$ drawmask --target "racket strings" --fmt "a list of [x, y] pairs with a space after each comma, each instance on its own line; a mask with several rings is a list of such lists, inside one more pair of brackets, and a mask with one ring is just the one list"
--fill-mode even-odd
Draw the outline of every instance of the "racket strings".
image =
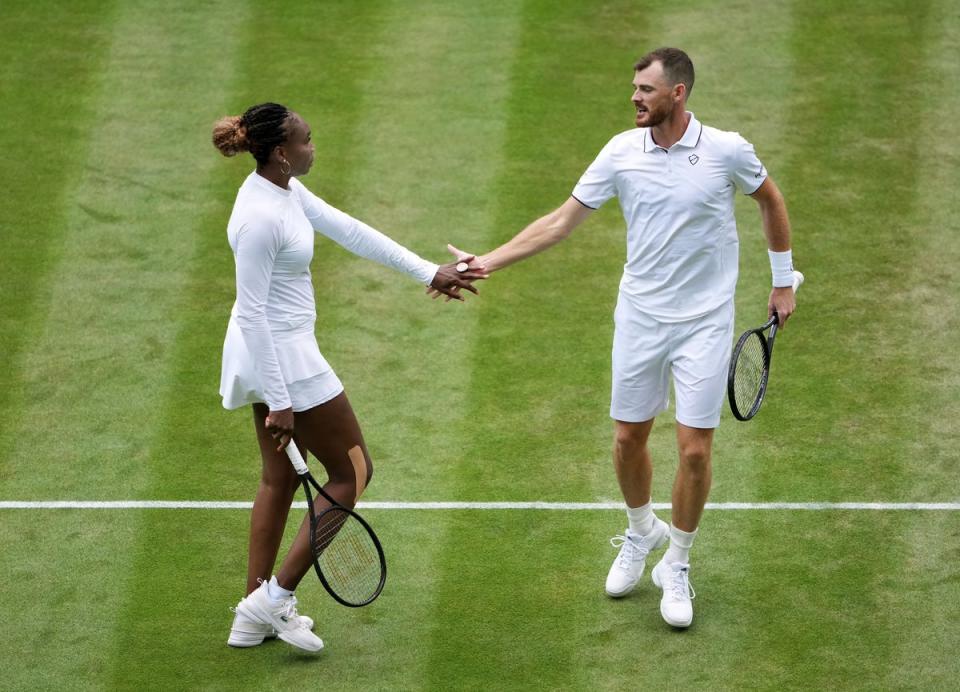
[[335, 508], [327, 511], [320, 517], [312, 534], [312, 549], [319, 568], [331, 589], [344, 600], [356, 604], [365, 603], [378, 593], [382, 583], [382, 571], [380, 554], [367, 528], [350, 513]]
[[744, 343], [738, 354], [734, 374], [734, 396], [737, 409], [742, 415], [747, 415], [757, 402], [762, 393], [763, 377], [766, 366], [766, 346], [760, 334], [753, 333]]

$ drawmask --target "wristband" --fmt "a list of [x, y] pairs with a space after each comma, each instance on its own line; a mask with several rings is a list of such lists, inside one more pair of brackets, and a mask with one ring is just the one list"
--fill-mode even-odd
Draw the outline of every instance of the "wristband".
[[793, 275], [792, 251], [776, 252], [768, 249], [773, 282], [772, 283], [773, 287], [789, 287], [793, 285], [794, 276]]

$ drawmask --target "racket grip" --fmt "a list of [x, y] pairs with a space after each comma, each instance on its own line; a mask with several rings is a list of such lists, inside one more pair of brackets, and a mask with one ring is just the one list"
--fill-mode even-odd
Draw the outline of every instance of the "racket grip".
[[793, 282], [793, 289], [796, 294], [801, 284], [804, 282], [805, 278], [803, 274], [799, 271], [794, 270], [793, 273], [794, 277]]
[[307, 474], [309, 470], [307, 465], [294, 441], [291, 439], [286, 448], [286, 452], [288, 457], [298, 474], [299, 475]]

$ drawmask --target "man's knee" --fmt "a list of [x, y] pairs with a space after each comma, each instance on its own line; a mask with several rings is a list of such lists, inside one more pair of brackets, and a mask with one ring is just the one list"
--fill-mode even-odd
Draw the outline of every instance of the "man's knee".
[[617, 420], [615, 432], [615, 443], [618, 448], [636, 451], [642, 450], [646, 446], [650, 431], [650, 422], [640, 423], [628, 423]]
[[709, 468], [711, 461], [711, 448], [709, 443], [699, 440], [693, 440], [682, 443], [679, 450], [680, 462], [690, 470], [694, 472], [702, 472]]

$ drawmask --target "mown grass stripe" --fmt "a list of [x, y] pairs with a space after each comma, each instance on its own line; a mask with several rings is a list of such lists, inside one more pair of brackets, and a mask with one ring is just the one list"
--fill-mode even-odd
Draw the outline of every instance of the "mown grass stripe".
[[[401, 1], [387, 4], [377, 20], [383, 23], [383, 40], [369, 43], [363, 52], [380, 66], [361, 75], [362, 109], [357, 122], [358, 136], [341, 186], [343, 199], [330, 201], [386, 232], [420, 254], [438, 262], [450, 261], [444, 243], [488, 245], [496, 222], [496, 182], [509, 123], [501, 115], [510, 90], [508, 66], [518, 41], [518, 7], [513, 3], [432, 1], [420, 3], [415, 11]], [[374, 482], [365, 498], [401, 495], [417, 499], [448, 495], [457, 478], [451, 460], [461, 452], [462, 431], [474, 412], [469, 359], [489, 286], [480, 285], [481, 296], [463, 304], [426, 301], [422, 289], [402, 278], [323, 243], [318, 245], [317, 272], [321, 347], [337, 368], [358, 413], [375, 464]], [[443, 540], [428, 540], [417, 554], [417, 596], [405, 605], [408, 617], [423, 624], [417, 640], [429, 641], [435, 632], [449, 632], [452, 614], [462, 609], [462, 599], [442, 587], [450, 562]], [[431, 647], [418, 645], [416, 655], [397, 650], [392, 641], [407, 639], [408, 631], [388, 631], [368, 644], [380, 652], [374, 665], [393, 681], [392, 669], [403, 669], [402, 682], [383, 683], [384, 688], [430, 689], [434, 684]], [[455, 518], [437, 513], [428, 530], [442, 536]], [[327, 176], [318, 170], [315, 187], [324, 195]]]
[[[449, 468], [446, 492], [473, 502], [490, 496], [518, 500], [545, 484], [574, 497], [608, 496], [615, 485], [611, 474], [599, 476], [594, 459], [609, 454], [609, 424], [605, 411], [609, 324], [622, 259], [623, 235], [615, 204], [611, 204], [571, 239], [546, 254], [494, 275], [479, 302], [479, 319], [471, 338], [467, 390], [470, 416], [458, 427], [455, 459], [466, 460]], [[486, 114], [506, 123], [506, 134], [497, 153], [498, 171], [492, 186], [491, 230], [461, 248], [477, 253], [491, 249], [564, 201], [583, 170], [613, 133], [631, 127], [629, 87], [638, 39], [649, 25], [650, 8], [628, 3], [555, 3], [536, 0], [519, 3], [521, 21], [514, 54], [496, 60], [491, 68], [509, 75], [509, 97]], [[561, 530], [552, 514], [538, 513], [525, 520], [519, 546], [503, 546], [505, 559], [515, 559], [534, 546], [544, 546], [534, 560], [538, 576], [509, 580], [502, 604], [492, 610], [483, 595], [485, 585], [499, 581], [500, 560], [483, 557], [499, 551], [464, 543], [465, 527], [473, 518], [456, 515], [440, 526], [435, 539], [442, 553], [475, 552], [478, 556], [465, 568], [452, 560], [441, 566], [428, 641], [430, 689], [443, 689], [452, 678], [464, 689], [482, 689], [489, 684], [491, 670], [508, 671], [514, 689], [562, 689], [578, 677], [580, 625], [593, 619], [588, 603], [571, 598], [571, 583], [560, 578], [572, 565], [548, 546], [585, 539], [585, 527]], [[535, 616], [540, 632], [527, 629]]]
[[[916, 139], [917, 155], [923, 158], [915, 212], [909, 229], [915, 248], [905, 268], [904, 290], [889, 296], [891, 313], [899, 315], [914, 328], [900, 348], [915, 389], [908, 416], [912, 423], [901, 461], [909, 468], [910, 490], [914, 497], [943, 492], [947, 487], [960, 494], [956, 480], [960, 475], [960, 425], [960, 372], [956, 358], [956, 338], [960, 330], [960, 286], [953, 275], [960, 264], [960, 200], [956, 194], [960, 157], [960, 135], [952, 125], [960, 111], [960, 92], [949, 88], [936, 91], [936, 98], [919, 97], [915, 103], [921, 104], [910, 127]], [[898, 633], [882, 687], [889, 689], [950, 689], [960, 677], [960, 662], [948, 655], [931, 664], [930, 651], [955, 651], [960, 645], [955, 609], [943, 605], [957, 602], [957, 521], [949, 515], [931, 515], [928, 520], [911, 526], [900, 535], [904, 550], [903, 570], [893, 580], [879, 580], [885, 587], [877, 600], [881, 609], [901, 613], [894, 622]], [[925, 39], [916, 47], [923, 61], [912, 78], [927, 85], [956, 84], [960, 79], [960, 18], [955, 1], [934, 1], [925, 17]], [[909, 609], [903, 607], [905, 593], [917, 595]]]
[[4, 487], [20, 472], [11, 461], [18, 415], [7, 412], [22, 411], [38, 395], [25, 373], [25, 364], [42, 334], [58, 280], [58, 267], [68, 229], [71, 205], [69, 196], [84, 168], [97, 125], [96, 101], [101, 71], [109, 44], [109, 29], [114, 9], [112, 2], [71, 2], [68, 8], [56, 3], [35, 3], [27, 11], [21, 3], [0, 3], [0, 24], [3, 28], [0, 57], [0, 148], [9, 167], [0, 201], [0, 398], [0, 487]]
[[[915, 426], [907, 414], [916, 398], [913, 378], [897, 376], [907, 328], [892, 328], [868, 317], [887, 308], [903, 287], [904, 275], [896, 266], [917, 245], [911, 229], [921, 175], [916, 140], [899, 134], [896, 115], [902, 98], [920, 103], [925, 99], [915, 77], [923, 62], [915, 46], [924, 45], [929, 2], [884, 1], [844, 3], [795, 1], [791, 5], [789, 52], [792, 57], [784, 157], [779, 162], [796, 235], [794, 258], [809, 280], [799, 295], [798, 319], [783, 333], [774, 367], [774, 392], [789, 392], [790, 404], [771, 410], [749, 431], [765, 443], [754, 446], [752, 497], [775, 497], [788, 478], [793, 492], [832, 501], [898, 496], [911, 487], [904, 457]], [[796, 670], [802, 666], [804, 684], [814, 688], [833, 686], [837, 679], [857, 679], [862, 687], [883, 688], [905, 613], [882, 605], [890, 585], [882, 579], [863, 578], [861, 559], [894, 566], [900, 547], [885, 539], [897, 525], [893, 513], [872, 513], [869, 523], [848, 515], [836, 525], [851, 546], [849, 555], [819, 555], [811, 561], [822, 588], [815, 598], [793, 602], [783, 621], [797, 623], [817, 612], [824, 623], [821, 628], [787, 627], [777, 632], [765, 627], [769, 615], [759, 608], [744, 615], [757, 633], [738, 658], [773, 654], [760, 673], [774, 685], [791, 686]], [[785, 557], [791, 538], [783, 544], [743, 552], [743, 570], [768, 573], [768, 580], [755, 586], [757, 602], [775, 602], [790, 559]], [[856, 642], [844, 639], [847, 607], [874, 612], [872, 637]], [[770, 536], [761, 518], [745, 531], [751, 545]], [[870, 556], [856, 556], [861, 545], [871, 545]], [[876, 663], [866, 670], [858, 663], [869, 656]], [[857, 99], [850, 99], [850, 83], [858, 84]], [[871, 399], [870, 413], [866, 415], [863, 402]], [[790, 188], [804, 190], [806, 194], [789, 194]]]
[[[509, 74], [500, 67], [514, 51], [517, 7], [511, 4], [431, 1], [420, 3], [414, 12], [406, 3], [386, 3], [373, 24], [381, 27], [382, 38], [369, 44], [350, 60], [371, 67], [358, 75], [359, 108], [340, 179], [319, 168], [306, 182], [337, 206], [377, 227], [433, 262], [450, 261], [444, 244], [486, 245], [495, 225], [496, 180], [507, 125], [499, 113], [509, 88]], [[321, 348], [340, 374], [360, 420], [375, 465], [374, 482], [366, 494], [374, 498], [382, 492], [411, 496], [446, 492], [450, 476], [444, 463], [460, 445], [461, 431], [474, 414], [469, 356], [489, 287], [480, 284], [481, 296], [462, 304], [431, 301], [408, 279], [348, 254], [327, 241], [319, 241], [315, 263]]]
[[[528, 502], [461, 502], [453, 501], [419, 502], [361, 501], [357, 506], [357, 510], [530, 510], [575, 511], [622, 510], [624, 505], [619, 502], [601, 502], [591, 503], [534, 501]], [[907, 502], [903, 503], [887, 502], [759, 502], [720, 502], [707, 504], [707, 510], [779, 510], [824, 511], [846, 510], [869, 511], [960, 511], [960, 503], [940, 502]], [[146, 500], [126, 501], [103, 501], [64, 500], [60, 501], [0, 501], [0, 509], [182, 509], [217, 510], [252, 509], [253, 503], [241, 501], [150, 501]], [[667, 503], [653, 503], [654, 510], [669, 510], [671, 505]], [[294, 509], [307, 510], [306, 502], [300, 501], [291, 504]]]
[[[23, 402], [4, 415], [10, 434], [4, 464], [9, 474], [5, 489], [67, 487], [76, 492], [102, 487], [137, 496], [153, 472], [148, 460], [157, 402], [168, 381], [167, 356], [178, 332], [172, 310], [194, 240], [190, 232], [196, 206], [203, 206], [196, 193], [206, 174], [202, 154], [189, 135], [196, 120], [213, 121], [208, 100], [222, 75], [217, 66], [197, 60], [196, 48], [218, 55], [229, 43], [229, 36], [212, 34], [194, 42], [198, 32], [216, 31], [218, 17], [238, 17], [238, 3], [205, 4], [206, 15], [182, 5], [124, 2], [99, 29], [110, 39], [96, 78], [84, 98], [89, 121], [83, 159], [65, 195], [62, 236], [48, 291], [41, 294], [49, 306], [35, 313], [41, 321], [22, 359]], [[41, 670], [47, 678], [110, 689], [113, 670], [128, 667], [124, 637], [127, 616], [117, 595], [130, 592], [139, 575], [130, 568], [135, 558], [134, 528], [143, 518], [134, 515], [125, 526], [96, 528], [72, 521], [55, 543], [37, 544], [37, 555], [46, 555], [44, 574], [25, 575], [21, 565], [14, 566], [9, 596], [19, 600], [41, 590], [49, 606], [40, 617], [29, 613], [30, 623], [19, 623], [20, 611], [7, 622], [22, 633], [10, 650], [24, 665], [20, 672]], [[90, 540], [96, 546], [98, 536], [116, 537], [115, 554], [98, 555], [92, 550], [82, 563], [96, 567], [66, 575], [55, 568], [63, 542]], [[13, 680], [12, 687], [49, 686], [30, 678], [30, 683]], [[62, 653], [52, 659], [33, 658], [53, 649]]]
[[[778, 341], [778, 359], [772, 384], [794, 404], [755, 422], [768, 443], [757, 450], [755, 468], [762, 472], [753, 491], [760, 496], [777, 491], [787, 474], [799, 491], [821, 495], [824, 484], [837, 499], [861, 493], [865, 498], [889, 495], [914, 478], [913, 461], [922, 475], [927, 458], [912, 453], [912, 441], [928, 420], [924, 383], [914, 366], [938, 359], [937, 347], [915, 335], [924, 329], [906, 298], [913, 288], [910, 271], [927, 231], [916, 220], [927, 170], [918, 138], [904, 135], [931, 102], [917, 76], [925, 71], [924, 55], [916, 47], [925, 45], [929, 19], [938, 15], [929, 2], [882, 1], [843, 4], [794, 1], [791, 48], [794, 64], [788, 123], [783, 139], [791, 145], [781, 163], [787, 189], [809, 192], [787, 196], [794, 224], [797, 267], [807, 270], [808, 280], [800, 294], [797, 318]], [[904, 99], [918, 104], [907, 119], [900, 106]], [[844, 83], [858, 83], [858, 97], [852, 100]]]
[[[78, 490], [106, 485], [132, 496], [147, 484], [154, 467], [149, 462], [158, 407], [171, 381], [168, 364], [180, 331], [177, 300], [197, 238], [196, 218], [212, 204], [202, 191], [215, 155], [209, 144], [209, 126], [220, 110], [212, 101], [224, 77], [224, 63], [216, 61], [229, 44], [230, 31], [219, 36], [217, 17], [241, 16], [236, 2], [190, 8], [125, 2], [113, 19], [113, 43], [96, 87], [88, 157], [70, 189], [63, 247], [51, 284], [49, 310], [23, 361], [23, 387], [30, 392], [23, 403], [9, 413], [11, 436], [10, 453], [5, 460], [12, 476], [7, 489], [38, 487], [52, 480], [36, 478], [49, 468], [36, 465], [37, 421], [43, 421], [42, 453], [56, 459], [57, 482]], [[207, 62], [190, 60], [205, 52]]]

